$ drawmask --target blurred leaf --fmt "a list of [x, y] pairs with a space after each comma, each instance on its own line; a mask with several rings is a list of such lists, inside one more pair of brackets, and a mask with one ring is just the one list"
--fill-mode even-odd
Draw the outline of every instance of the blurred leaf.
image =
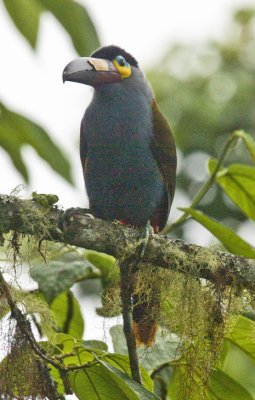
[[[216, 177], [216, 182], [221, 186], [224, 191], [231, 199], [242, 212], [250, 218], [255, 220], [255, 167], [250, 166], [241, 164], [232, 164], [226, 168], [222, 168], [218, 173]], [[209, 171], [212, 173], [218, 160], [211, 159], [208, 164]]]
[[[62, 395], [66, 394], [66, 393], [62, 378], [61, 378], [59, 370], [51, 365], [48, 365], [48, 367], [50, 374], [53, 379], [55, 384], [56, 384], [58, 394]], [[64, 396], [63, 399], [65, 398]]]
[[241, 24], [244, 25], [248, 24], [254, 17], [255, 13], [255, 12], [254, 8], [242, 8], [244, 9], [239, 9], [234, 15], [235, 20]]
[[[104, 356], [103, 360], [112, 366], [118, 369], [119, 369], [131, 377], [131, 373], [129, 360], [128, 356], [121, 354], [112, 354], [110, 353], [105, 356]], [[141, 373], [143, 384], [143, 386], [147, 389], [151, 391], [153, 391], [153, 382], [148, 373], [144, 368], [145, 367], [141, 367]]]
[[169, 399], [169, 397], [167, 397], [168, 387], [173, 375], [173, 367], [169, 366], [170, 365], [166, 365], [156, 371], [153, 375], [154, 387], [154, 393], [163, 399]]
[[47, 266], [43, 265], [36, 266], [30, 270], [30, 274], [33, 279], [38, 282], [39, 288], [43, 293], [49, 303], [58, 295], [73, 286], [73, 284], [84, 279], [94, 277], [95, 272], [90, 264], [84, 260], [85, 261], [73, 261], [68, 263], [60, 261], [54, 261], [50, 262]]
[[32, 0], [3, 0], [5, 6], [9, 14], [17, 28], [21, 33], [27, 40], [34, 49], [36, 45], [39, 26], [39, 22], [42, 9], [40, 3], [36, 0], [30, 1]]
[[[180, 343], [178, 339], [173, 339], [165, 337], [162, 339], [161, 337], [157, 337], [155, 345], [148, 350], [140, 349], [137, 350], [139, 358], [141, 364], [147, 371], [152, 372], [164, 364], [167, 364], [178, 358], [178, 350]], [[115, 352], [123, 354], [127, 354], [127, 348], [122, 325], [117, 325], [110, 328], [110, 332]]]
[[26, 181], [28, 181], [28, 174], [27, 169], [21, 157], [21, 146], [28, 145], [32, 146], [37, 153], [42, 158], [51, 166], [53, 170], [59, 174], [69, 182], [72, 183], [69, 163], [60, 150], [54, 143], [43, 128], [21, 115], [11, 111], [5, 107], [3, 103], [0, 103], [0, 144], [8, 153], [17, 169], [23, 176]]
[[[176, 44], [169, 46], [164, 55], [147, 75], [153, 87], [159, 107], [164, 114], [172, 128], [176, 143], [181, 152], [181, 156], [177, 182], [178, 188], [185, 196], [193, 197], [201, 183], [205, 178], [205, 172], [202, 165], [207, 157], [218, 157], [229, 133], [238, 128], [255, 135], [254, 114], [255, 90], [254, 70], [255, 66], [254, 55], [255, 43], [254, 14], [255, 8], [251, 9], [242, 9], [238, 19], [244, 22], [238, 25], [234, 17], [229, 22], [225, 29], [226, 33], [218, 42], [209, 40], [200, 44], [196, 43], [194, 45]], [[215, 187], [208, 195], [201, 204], [201, 210], [206, 213], [209, 204], [210, 210], [210, 215], [218, 220], [222, 220], [226, 217], [241, 221], [246, 218], [237, 208], [233, 208], [224, 198], [224, 193]], [[228, 162], [247, 162], [247, 154], [244, 143], [240, 141], [239, 146], [228, 153]], [[184, 232], [177, 232], [179, 237]], [[188, 225], [181, 230], [189, 229]]]
[[123, 325], [116, 325], [110, 328], [110, 333], [115, 353], [118, 353], [126, 355], [128, 354], [128, 352], [125, 337], [123, 331]]
[[94, 25], [85, 7], [81, 4], [72, 0], [18, 0], [4, 0], [5, 7], [17, 28], [25, 38], [26, 38], [33, 48], [35, 48], [37, 40], [40, 18], [41, 14], [43, 10], [51, 12], [69, 34], [76, 50], [81, 55], [89, 55], [94, 50], [99, 47], [99, 39]]
[[101, 282], [102, 286], [101, 295], [101, 299], [102, 305], [96, 308], [96, 311], [99, 316], [106, 317], [113, 317], [121, 314], [120, 298], [119, 285], [119, 270], [118, 263], [115, 258], [106, 254], [93, 251], [86, 251], [86, 258], [101, 271]]
[[89, 348], [94, 349], [106, 351], [108, 350], [108, 347], [106, 343], [102, 341], [96, 340], [83, 340], [82, 343], [85, 348]]
[[240, 131], [236, 131], [236, 136], [238, 136], [243, 139], [248, 151], [249, 151], [251, 158], [252, 156], [253, 161], [255, 161], [255, 142], [251, 135], [242, 130], [238, 130]]
[[52, 13], [70, 35], [74, 46], [78, 53], [83, 56], [88, 55], [94, 50], [99, 47], [99, 39], [97, 34], [96, 29], [89, 15], [84, 6], [75, 1], [71, 0], [38, 0], [44, 8]]
[[[227, 337], [224, 341], [221, 356], [220, 366], [221, 370], [233, 379], [239, 383], [248, 391], [252, 394], [253, 398], [255, 398], [255, 383], [254, 379], [255, 369], [255, 362], [253, 358], [237, 344]], [[236, 330], [234, 326], [233, 331]], [[251, 340], [254, 341], [254, 338]]]
[[53, 336], [52, 343], [54, 345], [54, 349], [57, 354], [66, 355], [63, 359], [63, 363], [66, 365], [80, 365], [88, 363], [94, 360], [96, 355], [101, 355], [105, 353], [103, 351], [94, 349], [93, 353], [90, 349], [84, 348], [83, 344], [83, 340], [76, 338], [69, 334], [63, 333], [58, 333]]
[[106, 277], [110, 274], [111, 274], [113, 268], [116, 263], [116, 259], [113, 257], [109, 255], [90, 250], [86, 252], [86, 259], [100, 270], [103, 276]]
[[211, 232], [225, 247], [229, 251], [234, 254], [242, 256], [249, 258], [255, 258], [255, 248], [253, 247], [230, 229], [210, 218], [200, 211], [194, 209], [188, 208], [181, 208], [181, 210], [189, 213], [192, 217], [192, 218], [198, 222]]
[[104, 362], [100, 361], [99, 363], [83, 370], [75, 372], [69, 374], [70, 383], [73, 391], [80, 400], [123, 400], [159, 400], [159, 398], [139, 384], [130, 378], [120, 370]]
[[1, 298], [0, 313], [0, 325], [1, 323], [1, 319], [6, 316], [6, 313], [7, 315], [10, 311], [10, 308], [5, 299]]
[[61, 294], [52, 302], [50, 307], [54, 314], [55, 315], [56, 323], [58, 331], [71, 335], [73, 338], [80, 339], [83, 337], [84, 327], [84, 322], [79, 303], [70, 290], [66, 292]]
[[229, 340], [237, 346], [247, 354], [254, 360], [255, 360], [255, 322], [245, 317], [240, 316], [237, 321], [234, 327], [228, 335], [227, 333], [226, 340]]
[[180, 342], [177, 338], [172, 340], [163, 338], [160, 342], [157, 341], [155, 345], [148, 351], [144, 351], [138, 349], [138, 353], [140, 360], [142, 366], [148, 371], [152, 372], [164, 365], [168, 364], [178, 359], [179, 355], [180, 347]]
[[214, 400], [219, 400], [217, 399], [224, 400], [254, 400], [253, 396], [239, 383], [230, 377], [219, 369], [217, 369], [211, 373], [211, 377], [209, 391], [208, 389], [209, 395], [209, 399]]

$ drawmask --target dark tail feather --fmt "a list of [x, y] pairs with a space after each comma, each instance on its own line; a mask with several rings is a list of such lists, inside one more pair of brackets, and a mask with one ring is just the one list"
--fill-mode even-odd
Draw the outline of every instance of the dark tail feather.
[[135, 294], [133, 297], [133, 325], [137, 346], [144, 345], [148, 347], [152, 346], [155, 342], [155, 339], [158, 325], [157, 321], [160, 309], [160, 305], [159, 292], [154, 290], [153, 294], [151, 299], [146, 298], [146, 301], [143, 295], [139, 294]]

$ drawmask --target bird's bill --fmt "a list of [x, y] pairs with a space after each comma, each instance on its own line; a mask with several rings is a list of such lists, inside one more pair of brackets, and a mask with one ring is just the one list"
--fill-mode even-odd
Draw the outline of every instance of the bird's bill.
[[88, 57], [83, 57], [74, 60], [69, 63], [64, 69], [63, 74], [63, 82], [70, 81], [84, 84], [89, 85], [95, 87], [106, 83], [119, 82], [123, 79], [121, 75], [115, 66], [111, 61], [107, 60]]

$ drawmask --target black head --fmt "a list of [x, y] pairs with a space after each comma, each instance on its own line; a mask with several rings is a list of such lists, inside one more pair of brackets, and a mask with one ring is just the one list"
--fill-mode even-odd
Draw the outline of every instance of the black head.
[[108, 59], [106, 60], [113, 61], [119, 55], [123, 56], [128, 63], [132, 66], [139, 68], [139, 66], [137, 60], [130, 54], [123, 49], [119, 47], [114, 45], [112, 45], [108, 46], [102, 47], [98, 49], [91, 54], [91, 57], [103, 59]]
[[119, 83], [130, 77], [132, 74], [132, 67], [138, 71], [139, 69], [136, 59], [124, 50], [117, 46], [112, 45], [110, 46], [102, 47], [92, 53], [91, 57], [84, 57], [74, 60], [66, 66], [63, 72], [63, 81], [71, 81], [90, 85], [96, 88], [108, 83]]

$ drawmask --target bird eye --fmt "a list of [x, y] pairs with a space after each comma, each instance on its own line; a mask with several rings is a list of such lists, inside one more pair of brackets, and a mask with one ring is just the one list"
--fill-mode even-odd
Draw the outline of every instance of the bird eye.
[[119, 56], [116, 57], [116, 60], [120, 66], [124, 66], [123, 67], [127, 65], [127, 63], [124, 57], [119, 55]]
[[122, 76], [123, 79], [128, 78], [131, 76], [132, 72], [131, 66], [130, 65], [122, 55], [117, 55], [115, 59], [114, 58], [113, 63], [121, 76]]

